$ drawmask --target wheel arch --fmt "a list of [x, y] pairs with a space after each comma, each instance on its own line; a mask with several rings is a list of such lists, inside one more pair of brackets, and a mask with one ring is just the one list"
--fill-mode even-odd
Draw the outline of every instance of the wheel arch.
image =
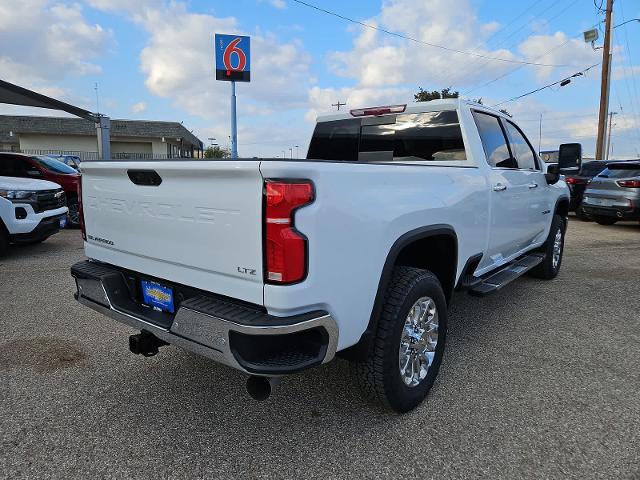
[[554, 212], [554, 214], [559, 214], [565, 221], [568, 217], [570, 200], [565, 196], [560, 196], [556, 201]]
[[365, 357], [372, 344], [375, 334], [385, 292], [390, 281], [394, 267], [400, 265], [430, 270], [439, 280], [444, 291], [447, 303], [449, 303], [455, 287], [458, 257], [458, 239], [455, 230], [451, 225], [443, 224], [439, 224], [417, 228], [405, 233], [394, 242], [388, 253], [381, 273], [375, 298], [368, 324], [358, 343], [340, 352], [340, 356], [351, 359], [360, 359]]

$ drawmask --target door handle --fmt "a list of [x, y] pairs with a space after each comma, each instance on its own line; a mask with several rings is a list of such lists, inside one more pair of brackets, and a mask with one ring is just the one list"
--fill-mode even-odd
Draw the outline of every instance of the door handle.
[[507, 186], [503, 184], [499, 183], [495, 185], [494, 184], [493, 190], [497, 192], [499, 191], [503, 191], [507, 189]]
[[537, 188], [538, 186], [538, 184], [536, 183], [530, 183], [528, 186], [529, 189]]

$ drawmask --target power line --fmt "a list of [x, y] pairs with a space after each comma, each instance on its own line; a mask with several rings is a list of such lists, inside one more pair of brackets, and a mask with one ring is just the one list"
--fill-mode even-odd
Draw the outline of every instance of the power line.
[[634, 131], [640, 146], [640, 132], [638, 126], [638, 120], [640, 117], [638, 113], [637, 105], [640, 101], [635, 76], [634, 67], [631, 61], [631, 54], [627, 28], [626, 24], [633, 20], [626, 21], [623, 5], [624, 2], [621, 2], [620, 9], [623, 21], [619, 26], [624, 25], [624, 31], [627, 55], [628, 55], [629, 67], [631, 75], [631, 82], [633, 86], [633, 95], [632, 93], [626, 73], [626, 60], [623, 55], [624, 79], [633, 113]]
[[496, 107], [505, 103], [515, 101], [532, 94], [561, 83], [575, 77], [581, 76], [585, 73], [592, 69], [601, 64], [601, 62], [599, 62], [586, 68], [569, 76], [561, 78], [562, 79], [539, 88], [507, 100], [505, 100], [496, 104], [492, 105], [492, 107]]
[[[552, 0], [551, 3], [537, 13], [526, 23], [517, 28], [506, 37], [497, 43], [493, 45], [493, 49], [500, 48], [504, 48], [510, 51], [521, 39], [511, 42], [506, 47], [505, 45], [509, 39], [527, 27], [531, 30], [530, 22], [535, 19], [539, 18], [542, 14], [546, 13], [558, 3], [557, 0]], [[454, 79], [463, 79], [465, 74], [471, 69], [480, 70], [490, 62], [488, 61], [484, 61], [478, 65], [473, 61], [460, 72], [454, 73], [448, 78], [444, 85], [450, 85]], [[575, 0], [553, 17], [545, 21], [551, 22], [579, 0]], [[541, 3], [537, 0], [516, 18], [520, 18], [533, 7]], [[491, 35], [490, 39], [495, 35]], [[543, 55], [539, 57], [537, 58], [542, 58]]]
[[326, 14], [333, 16], [352, 23], [396, 37], [411, 41], [420, 44], [440, 49], [451, 52], [482, 58], [493, 61], [498, 61], [506, 63], [546, 67], [567, 67], [572, 65], [564, 64], [548, 64], [518, 60], [508, 59], [480, 54], [474, 52], [455, 49], [446, 46], [435, 44], [395, 32], [351, 18], [335, 12], [331, 11], [325, 9], [301, 0], [291, 0], [296, 3]]

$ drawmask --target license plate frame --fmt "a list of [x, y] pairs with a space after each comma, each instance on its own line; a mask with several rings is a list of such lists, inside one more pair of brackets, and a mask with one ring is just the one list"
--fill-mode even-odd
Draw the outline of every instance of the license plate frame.
[[175, 313], [174, 292], [172, 288], [152, 280], [140, 279], [140, 285], [143, 304], [152, 308], [155, 310], [164, 312]]

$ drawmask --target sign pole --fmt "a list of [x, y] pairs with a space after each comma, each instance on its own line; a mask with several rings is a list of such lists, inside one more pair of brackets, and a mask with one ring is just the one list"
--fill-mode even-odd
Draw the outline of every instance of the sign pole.
[[231, 158], [238, 158], [237, 141], [237, 124], [236, 101], [236, 82], [231, 80]]
[[238, 159], [237, 118], [236, 93], [236, 81], [243, 82], [250, 82], [251, 73], [250, 64], [250, 37], [246, 36], [242, 36], [219, 34], [215, 33], [214, 42], [216, 61], [216, 80], [231, 82], [231, 106], [230, 110], [231, 118], [231, 129], [230, 136], [231, 158]]

